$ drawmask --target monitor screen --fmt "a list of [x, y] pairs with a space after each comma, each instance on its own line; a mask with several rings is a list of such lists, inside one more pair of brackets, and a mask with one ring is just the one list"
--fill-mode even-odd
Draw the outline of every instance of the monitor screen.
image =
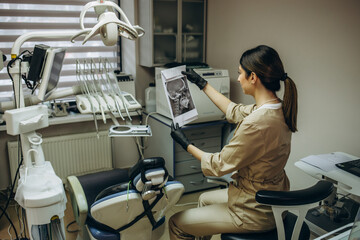
[[59, 79], [65, 55], [65, 49], [61, 48], [49, 48], [47, 51], [45, 62], [43, 69], [40, 86], [37, 96], [39, 100], [43, 101], [56, 89]]

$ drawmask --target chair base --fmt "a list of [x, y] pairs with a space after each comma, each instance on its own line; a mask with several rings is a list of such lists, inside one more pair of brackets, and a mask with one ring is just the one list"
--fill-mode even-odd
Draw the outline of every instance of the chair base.
[[[275, 229], [267, 232], [255, 233], [225, 233], [221, 235], [221, 239], [224, 240], [274, 240], [278, 240], [277, 234], [277, 230]], [[286, 240], [290, 240], [291, 239], [292, 231], [295, 225], [297, 218], [297, 216], [289, 212], [288, 211], [287, 215], [284, 220], [284, 226], [285, 230]], [[310, 237], [310, 232], [309, 227], [305, 224], [307, 223], [303, 223], [300, 234], [299, 239], [300, 240], [308, 240]]]

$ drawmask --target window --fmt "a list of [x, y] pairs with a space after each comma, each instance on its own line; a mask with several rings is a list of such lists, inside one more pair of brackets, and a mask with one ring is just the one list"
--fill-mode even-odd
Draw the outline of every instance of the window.
[[[23, 34], [32, 31], [57, 31], [80, 30], [80, 14], [84, 5], [91, 0], [62, 1], [58, 0], [0, 0], [0, 50], [6, 55], [7, 59], [4, 65], [6, 66], [10, 58], [11, 49], [16, 39]], [[100, 35], [88, 41], [85, 45], [82, 45], [82, 37], [77, 38], [75, 43], [70, 43], [69, 38], [55, 39], [32, 39], [23, 44], [20, 52], [26, 50], [33, 51], [35, 44], [44, 44], [53, 47], [64, 47], [67, 49], [58, 87], [61, 88], [72, 86], [76, 84], [76, 79], [75, 72], [77, 58], [81, 63], [88, 59], [89, 63], [92, 57], [97, 62], [100, 57], [107, 58], [114, 68], [120, 68], [120, 49], [119, 44], [116, 46], [106, 46], [102, 43]], [[9, 77], [5, 66], [0, 73], [0, 101], [5, 99], [12, 98], [13, 94], [12, 82]], [[92, 27], [97, 23], [95, 11], [91, 10], [86, 13], [84, 21], [86, 29]], [[23, 81], [23, 88], [25, 92], [26, 86]]]

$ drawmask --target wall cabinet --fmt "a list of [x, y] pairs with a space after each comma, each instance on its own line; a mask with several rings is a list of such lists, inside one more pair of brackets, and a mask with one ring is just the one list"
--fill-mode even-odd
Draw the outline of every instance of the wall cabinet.
[[[178, 143], [174, 142], [170, 135], [171, 129], [171, 120], [158, 114], [149, 115], [148, 122], [152, 130], [152, 136], [146, 139], [145, 146], [144, 157], [163, 157], [166, 163], [166, 167], [170, 175], [185, 185], [185, 192], [190, 192], [199, 190], [219, 186], [216, 184], [207, 182], [206, 177], [202, 174], [200, 162], [182, 148]], [[223, 129], [226, 125], [226, 121], [216, 121], [189, 125], [182, 128], [189, 140], [202, 150], [208, 152], [220, 152], [222, 145], [222, 137]]]
[[205, 62], [206, 6], [206, 0], [139, 0], [139, 25], [145, 29], [145, 35], [139, 39], [140, 65], [148, 67], [161, 66], [167, 63], [176, 62]]

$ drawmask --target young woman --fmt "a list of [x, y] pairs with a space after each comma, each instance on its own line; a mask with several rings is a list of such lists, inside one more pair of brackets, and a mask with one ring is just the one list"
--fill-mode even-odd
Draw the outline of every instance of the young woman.
[[[227, 189], [216, 190], [203, 193], [199, 199], [199, 207], [180, 212], [172, 216], [169, 221], [169, 227], [170, 239], [193, 239], [202, 235], [206, 239], [210, 239], [211, 235], [222, 233], [237, 233], [267, 231], [275, 228], [275, 221], [270, 207], [259, 204], [255, 201], [255, 193], [262, 189], [280, 191], [289, 190], [289, 182], [284, 169], [290, 153], [291, 137], [292, 133], [297, 131], [296, 123], [297, 113], [297, 92], [295, 84], [285, 72], [279, 55], [273, 48], [262, 45], [244, 52], [240, 59], [239, 74], [238, 78], [244, 93], [253, 96], [256, 104], [249, 105], [235, 104], [212, 87], [209, 83], [194, 72], [183, 72], [191, 82], [197, 85], [226, 115], [227, 121], [237, 124], [233, 137], [228, 144], [218, 153], [207, 153], [192, 145], [178, 126], [172, 126], [171, 136], [176, 141], [187, 151], [200, 161], [203, 173], [207, 176], [222, 176], [231, 172], [233, 181]], [[280, 88], [280, 82], [284, 82], [285, 89], [282, 101], [277, 97], [276, 93]]]

